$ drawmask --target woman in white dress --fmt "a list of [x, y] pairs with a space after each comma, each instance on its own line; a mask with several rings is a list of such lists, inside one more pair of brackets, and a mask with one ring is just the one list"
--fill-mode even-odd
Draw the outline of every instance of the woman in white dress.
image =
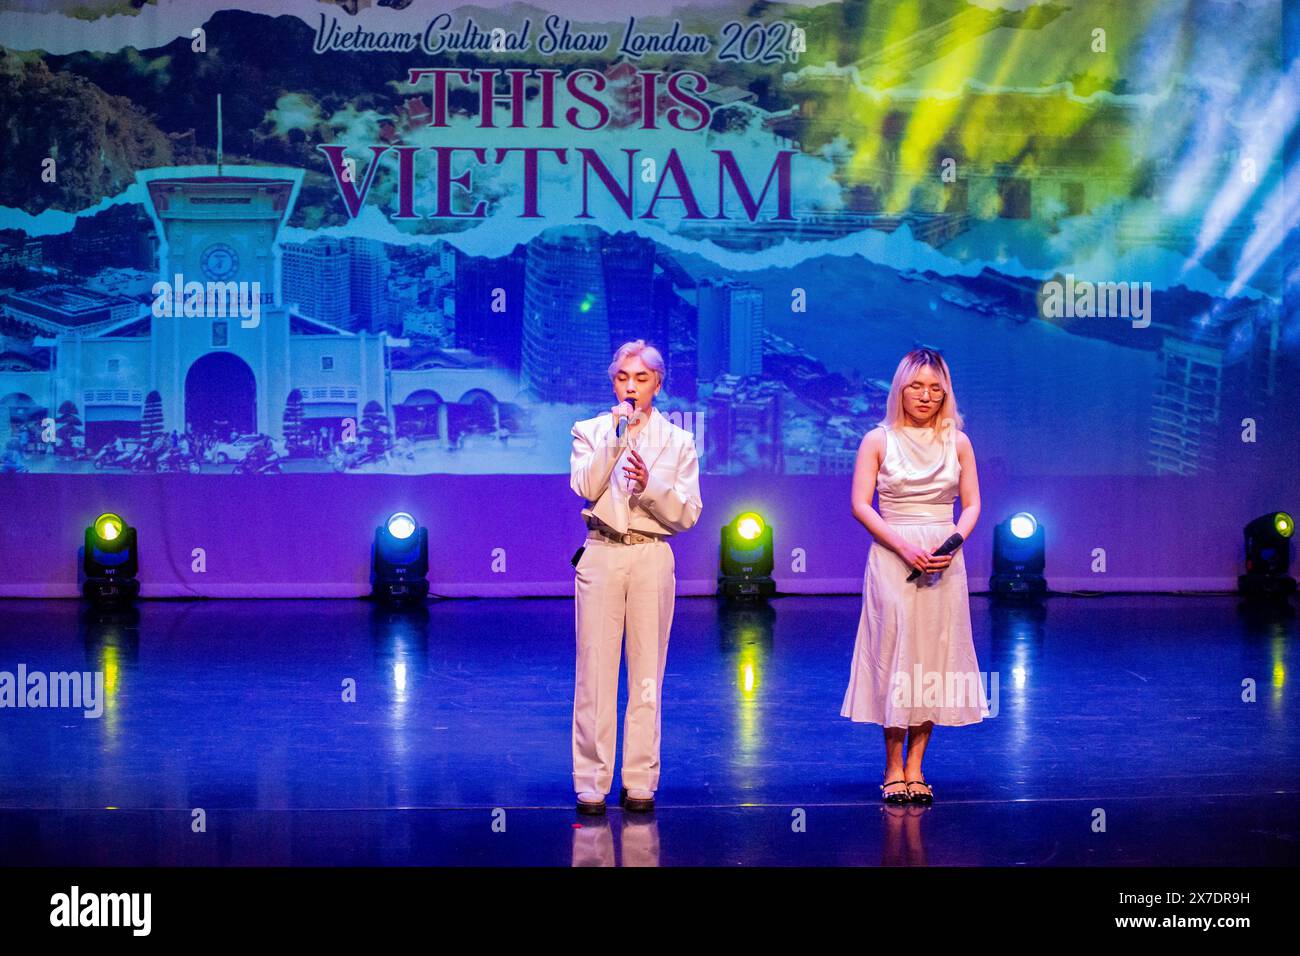
[[[979, 516], [980, 502], [974, 454], [957, 409], [949, 368], [939, 352], [924, 347], [908, 353], [899, 363], [892, 382], [884, 421], [865, 435], [858, 451], [852, 487], [852, 512], [872, 535], [864, 578], [863, 603], [849, 681], [841, 713], [854, 721], [880, 724], [884, 729], [886, 757], [882, 797], [887, 803], [933, 803], [933, 791], [923, 778], [922, 763], [934, 724], [958, 726], [980, 721], [990, 715], [973, 644], [965, 566], [961, 547], [946, 556], [933, 553], [955, 533], [967, 540]], [[961, 519], [953, 524], [953, 502], [961, 494]], [[871, 504], [878, 490], [879, 511]]]

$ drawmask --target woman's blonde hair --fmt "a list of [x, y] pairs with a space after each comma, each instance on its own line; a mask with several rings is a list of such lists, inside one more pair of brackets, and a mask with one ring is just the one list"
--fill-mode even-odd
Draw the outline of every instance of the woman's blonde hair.
[[951, 420], [953, 429], [962, 430], [964, 423], [958, 408], [949, 368], [945, 360], [937, 350], [926, 347], [920, 347], [909, 352], [900, 360], [891, 383], [884, 417], [878, 424], [885, 427], [894, 427], [902, 421], [904, 416], [902, 397], [902, 390], [910, 384], [918, 371], [925, 366], [933, 368], [941, 383], [945, 393], [943, 402], [933, 419], [935, 431], [942, 431], [945, 421]]

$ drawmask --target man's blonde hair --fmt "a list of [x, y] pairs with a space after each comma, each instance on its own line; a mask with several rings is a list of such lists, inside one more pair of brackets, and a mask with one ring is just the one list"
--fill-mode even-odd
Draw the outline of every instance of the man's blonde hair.
[[666, 372], [664, 360], [659, 350], [642, 339], [638, 339], [625, 343], [616, 350], [608, 372], [610, 380], [613, 381], [624, 360], [633, 356], [640, 356], [644, 364], [658, 376], [658, 384], [662, 385], [666, 376]]

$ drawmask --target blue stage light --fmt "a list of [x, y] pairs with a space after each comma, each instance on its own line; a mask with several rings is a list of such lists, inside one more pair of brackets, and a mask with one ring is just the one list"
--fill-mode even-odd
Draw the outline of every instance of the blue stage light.
[[385, 602], [402, 603], [424, 600], [428, 593], [428, 533], [409, 512], [396, 512], [390, 516], [384, 524], [376, 529], [372, 553], [372, 596]]
[[1022, 539], [1030, 538], [1034, 533], [1037, 527], [1037, 522], [1033, 515], [1027, 512], [1021, 512], [1012, 516], [1010, 520], [1010, 531], [1016, 537]]
[[410, 537], [418, 528], [418, 524], [410, 514], [405, 512], [397, 512], [389, 517], [386, 523], [387, 530], [395, 539], [404, 540]]
[[1034, 596], [1046, 593], [1046, 583], [1043, 574], [1045, 567], [1045, 533], [1043, 527], [1031, 513], [1019, 512], [997, 525], [994, 530], [993, 573], [990, 578], [989, 587], [994, 594], [1006, 596]]

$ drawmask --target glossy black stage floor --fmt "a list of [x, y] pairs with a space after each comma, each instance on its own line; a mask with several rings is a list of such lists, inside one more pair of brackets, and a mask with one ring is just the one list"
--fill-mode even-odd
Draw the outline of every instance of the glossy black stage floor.
[[[602, 822], [574, 815], [569, 745], [574, 642], [571, 600], [485, 600], [435, 603], [424, 613], [391, 613], [354, 601], [144, 602], [137, 617], [90, 614], [72, 601], [0, 601], [0, 671], [103, 671], [103, 716], [87, 720], [78, 709], [0, 709], [0, 858], [8, 864], [89, 865], [1112, 865], [1295, 864], [1300, 846], [1300, 733], [1295, 615], [1243, 613], [1234, 597], [1052, 597], [1042, 609], [1001, 607], [977, 595], [971, 605], [981, 668], [988, 671], [996, 717], [974, 726], [936, 729], [925, 766], [937, 797], [933, 807], [883, 807], [881, 731], [839, 717], [860, 606], [858, 598], [781, 598], [768, 608], [728, 612], [712, 599], [679, 599], [665, 683], [663, 777], [654, 816], [638, 818], [613, 808]], [[355, 702], [342, 701], [347, 681], [355, 681]]]

